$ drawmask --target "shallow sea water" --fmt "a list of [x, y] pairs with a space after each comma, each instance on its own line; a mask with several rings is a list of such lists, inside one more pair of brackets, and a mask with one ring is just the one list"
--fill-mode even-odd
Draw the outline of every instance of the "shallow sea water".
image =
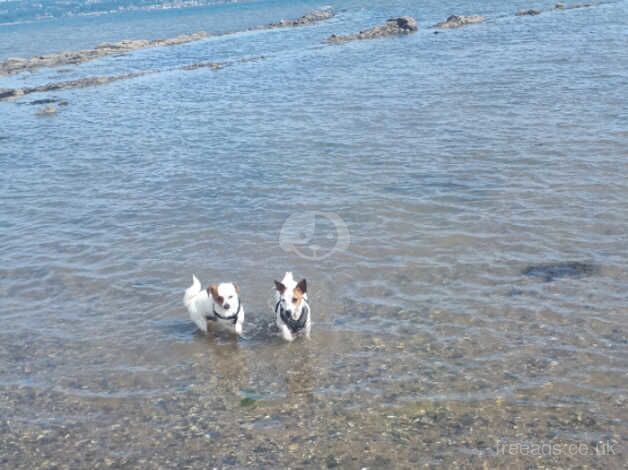
[[[590, 8], [551, 12], [552, 2], [403, 2], [336, 2], [334, 19], [303, 28], [235, 33], [175, 47], [154, 49], [0, 79], [0, 88], [149, 70], [156, 73], [99, 87], [31, 95], [0, 105], [0, 464], [8, 468], [140, 467], [145, 468], [414, 468], [423, 466], [453, 468], [624, 468], [627, 442], [628, 186], [628, 50], [627, 1], [594, 2]], [[194, 31], [231, 32], [302, 14], [322, 3], [273, 1], [53, 20], [0, 27], [0, 59], [95, 46], [103, 41], [171, 36]], [[237, 279], [246, 309], [245, 341], [217, 332], [202, 337], [189, 320], [180, 300], [194, 273], [205, 283]], [[271, 304], [272, 282], [289, 269], [308, 280], [314, 322], [312, 340], [285, 344], [275, 334]], [[401, 13], [416, 16], [421, 30], [412, 36], [337, 45], [323, 43], [330, 34], [357, 32]], [[452, 14], [486, 14], [486, 23], [436, 34], [428, 27]], [[31, 101], [45, 97], [67, 100], [55, 116], [40, 117]], [[218, 70], [183, 71], [179, 67], [203, 61], [232, 61], [262, 57]], [[532, 6], [548, 10], [536, 17], [514, 17], [516, 10]], [[524, 451], [522, 445], [549, 445], [540, 457]], [[615, 455], [601, 455], [607, 442]], [[587, 269], [568, 269], [577, 261]]]

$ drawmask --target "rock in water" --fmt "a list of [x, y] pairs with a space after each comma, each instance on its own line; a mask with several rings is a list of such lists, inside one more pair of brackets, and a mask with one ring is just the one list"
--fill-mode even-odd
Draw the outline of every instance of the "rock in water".
[[192, 64], [185, 66], [182, 67], [183, 70], [189, 71], [198, 69], [203, 68], [208, 68], [212, 70], [217, 70], [224, 67], [225, 65], [224, 63], [214, 62], [205, 62], [201, 63], [198, 63]]
[[578, 262], [563, 262], [559, 263], [553, 263], [527, 266], [522, 272], [522, 274], [533, 277], [542, 278], [544, 281], [549, 282], [553, 281], [554, 279], [567, 277], [574, 278], [578, 278], [594, 274], [598, 269], [596, 265], [590, 263]]
[[447, 20], [436, 24], [432, 27], [436, 28], [447, 29], [457, 28], [471, 24], [476, 24], [485, 21], [485, 17], [479, 15], [469, 16], [464, 16], [452, 15], [447, 18]]
[[29, 102], [28, 104], [33, 105], [38, 105], [53, 104], [57, 102], [58, 100], [54, 98], [43, 98], [45, 99], [40, 99]]
[[294, 20], [282, 20], [276, 23], [271, 23], [264, 28], [275, 28], [292, 27], [309, 25], [318, 22], [326, 20], [334, 16], [334, 11], [330, 8], [326, 9], [314, 10], [306, 14], [301, 17]]
[[[24, 58], [9, 58], [0, 63], [0, 76], [20, 73], [48, 67], [55, 67], [70, 64], [78, 64], [96, 59], [104, 56], [122, 54], [141, 49], [159, 47], [174, 46], [202, 40], [210, 36], [207, 32], [200, 31], [192, 34], [185, 34], [171, 38], [148, 40], [149, 39], [125, 40], [114, 43], [102, 43], [92, 49], [73, 51], [68, 51], [37, 56], [28, 59]], [[283, 20], [279, 22], [252, 28], [250, 30], [305, 26], [334, 17], [333, 9], [323, 9], [313, 11], [293, 20]], [[4, 98], [1, 94], [4, 90], [0, 90], [0, 99]]]
[[8, 100], [18, 98], [24, 95], [23, 89], [19, 88], [15, 88], [17, 89], [0, 89], [0, 100]]
[[[50, 83], [34, 87], [11, 89], [4, 89], [0, 90], [0, 100], [8, 100], [15, 99], [28, 94], [87, 87], [102, 85], [117, 81], [139, 77], [151, 73], [157, 73], [154, 71], [146, 71], [144, 72], [136, 72], [115, 76], [101, 76], [87, 77], [79, 79], [59, 82]], [[65, 105], [60, 102], [59, 105]]]
[[516, 13], [516, 16], [535, 16], [541, 14], [541, 10], [537, 9], [530, 9], [526, 10], [521, 10]]
[[[121, 75], [84, 77], [79, 79], [55, 82], [33, 87], [10, 89], [0, 89], [0, 101], [12, 101], [18, 99], [19, 97], [33, 93], [42, 93], [62, 90], [82, 88], [104, 85], [121, 80], [127, 80], [151, 74], [161, 73], [161, 71], [157, 69], [128, 73]], [[266, 58], [265, 56], [253, 56], [225, 62], [202, 62], [165, 70], [182, 70], [189, 71], [204, 68], [216, 70], [239, 63], [244, 63], [262, 60]], [[67, 106], [68, 102], [61, 99], [44, 98], [43, 99], [31, 101], [30, 104], [35, 105], [56, 103], [59, 106]]]
[[39, 116], [51, 116], [57, 113], [57, 108], [51, 105], [43, 108], [38, 111], [37, 114]]
[[402, 16], [404, 17], [399, 17], [388, 19], [384, 25], [374, 27], [358, 33], [347, 35], [333, 35], [329, 37], [327, 41], [331, 43], [342, 43], [357, 40], [373, 39], [383, 37], [409, 34], [418, 31], [418, 26], [415, 18], [408, 16]]
[[99, 58], [104, 56], [124, 53], [143, 48], [169, 46], [178, 45], [200, 40], [208, 37], [208, 34], [204, 32], [192, 33], [194, 34], [181, 35], [173, 38], [150, 40], [125, 40], [115, 43], [106, 43], [98, 45], [96, 48], [76, 51], [68, 51], [33, 57], [29, 59], [17, 58], [11, 58], [6, 60], [0, 64], [0, 75], [7, 75], [19, 73], [47, 67], [53, 67], [70, 64], [78, 64]]
[[591, 7], [592, 5], [587, 3], [583, 4], [577, 4], [567, 5], [564, 3], [556, 3], [554, 7], [555, 10], [569, 10], [574, 9]]
[[30, 105], [51, 105], [56, 103], [59, 106], [68, 106], [69, 103], [65, 100], [60, 99], [56, 98], [44, 98], [42, 99], [34, 100], [28, 103]]

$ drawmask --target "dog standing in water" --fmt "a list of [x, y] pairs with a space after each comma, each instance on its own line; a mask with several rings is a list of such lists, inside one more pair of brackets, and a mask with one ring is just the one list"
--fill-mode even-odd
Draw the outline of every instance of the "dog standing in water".
[[218, 325], [227, 326], [234, 331], [238, 336], [242, 336], [242, 332], [244, 319], [244, 309], [240, 302], [238, 286], [234, 283], [222, 283], [210, 286], [206, 289], [202, 289], [200, 281], [193, 275], [193, 284], [185, 292], [183, 302], [188, 310], [191, 319], [197, 325], [199, 329], [205, 333], [208, 331], [208, 321], [216, 322]]
[[282, 281], [274, 281], [276, 290], [275, 295], [275, 307], [276, 323], [280, 330], [282, 337], [288, 341], [293, 341], [296, 336], [303, 332], [308, 339], [310, 336], [311, 327], [310, 308], [307, 299], [307, 286], [306, 279], [303, 279], [297, 283], [294, 279], [292, 272], [286, 272]]

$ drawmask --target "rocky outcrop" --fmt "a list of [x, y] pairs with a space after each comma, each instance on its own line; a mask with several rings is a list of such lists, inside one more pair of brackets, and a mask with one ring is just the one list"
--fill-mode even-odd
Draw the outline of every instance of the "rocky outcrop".
[[346, 35], [331, 35], [326, 41], [330, 43], [343, 43], [356, 40], [364, 40], [392, 36], [402, 35], [412, 33], [418, 31], [418, 26], [416, 21], [413, 17], [407, 16], [392, 18], [386, 21], [384, 25], [374, 27], [354, 34]]
[[289, 27], [293, 27], [304, 26], [329, 19], [334, 16], [334, 11], [331, 9], [321, 9], [312, 11], [301, 17], [293, 20], [284, 20], [264, 26], [257, 29], [271, 29]]
[[[78, 64], [111, 55], [123, 54], [140, 49], [159, 47], [173, 46], [201, 40], [210, 37], [208, 33], [202, 31], [192, 34], [182, 35], [172, 38], [149, 40], [144, 39], [136, 40], [125, 40], [114, 43], [103, 43], [92, 49], [55, 53], [33, 57], [29, 59], [23, 58], [9, 58], [0, 64], [0, 76], [15, 74], [47, 67], [54, 67], [71, 64]], [[292, 20], [284, 20], [255, 28], [252, 30], [304, 26], [331, 18], [334, 14], [333, 10], [329, 9], [313, 11], [299, 18]]]
[[465, 16], [451, 15], [444, 21], [433, 25], [433, 28], [448, 29], [457, 28], [465, 26], [471, 24], [476, 24], [485, 21], [485, 17], [479, 15], [469, 16]]
[[516, 16], [535, 16], [541, 14], [541, 10], [537, 9], [529, 9], [525, 10], [519, 10], [516, 14]]
[[174, 38], [151, 40], [125, 40], [115, 43], [109, 43], [101, 44], [93, 49], [82, 50], [70, 52], [64, 52], [33, 57], [29, 59], [17, 58], [10, 58], [0, 64], [0, 75], [5, 75], [14, 74], [46, 67], [54, 67], [62, 65], [77, 64], [96, 59], [104, 56], [127, 53], [134, 50], [146, 48], [179, 45], [199, 40], [208, 37], [208, 33], [200, 32], [194, 34], [178, 36]]
[[[4, 101], [13, 100], [32, 93], [41, 93], [103, 85], [122, 80], [126, 80], [151, 74], [156, 74], [165, 71], [183, 70], [188, 71], [204, 68], [208, 68], [212, 70], [218, 70], [222, 68], [240, 63], [252, 62], [262, 60], [267, 56], [254, 56], [226, 62], [204, 62], [163, 70], [150, 70], [111, 76], [96, 76], [58, 82], [54, 82], [39, 86], [10, 89], [0, 89], [0, 101]], [[45, 99], [35, 100], [29, 104], [43, 104], [56, 103], [60, 106], [68, 105], [67, 101], [59, 99], [43, 98]]]

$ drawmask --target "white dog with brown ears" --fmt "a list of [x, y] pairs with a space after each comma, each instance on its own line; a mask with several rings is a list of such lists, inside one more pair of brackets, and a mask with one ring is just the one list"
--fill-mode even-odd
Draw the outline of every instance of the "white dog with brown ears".
[[208, 321], [216, 322], [217, 324], [232, 327], [238, 336], [242, 336], [242, 331], [244, 319], [244, 309], [241, 304], [239, 296], [239, 287], [234, 283], [221, 283], [217, 285], [211, 285], [207, 289], [203, 289], [199, 280], [193, 275], [193, 284], [185, 292], [183, 302], [188, 310], [191, 320], [197, 325], [199, 329], [205, 333], [208, 331]]
[[281, 282], [275, 281], [275, 305], [274, 309], [276, 317], [276, 323], [284, 339], [291, 342], [298, 334], [304, 333], [309, 340], [311, 328], [310, 308], [307, 302], [307, 286], [306, 279], [303, 279], [297, 283], [294, 279], [292, 272], [286, 272]]

